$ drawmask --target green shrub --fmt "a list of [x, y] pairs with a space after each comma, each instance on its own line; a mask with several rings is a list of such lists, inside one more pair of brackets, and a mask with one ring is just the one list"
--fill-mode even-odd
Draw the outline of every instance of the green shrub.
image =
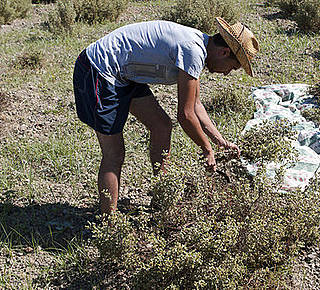
[[206, 108], [210, 111], [214, 111], [220, 115], [226, 114], [234, 116], [234, 113], [254, 112], [255, 105], [253, 99], [248, 97], [246, 91], [242, 91], [234, 89], [227, 87], [221, 87], [214, 93], [211, 104], [206, 104]]
[[75, 23], [76, 13], [74, 9], [74, 4], [73, 0], [66, 0], [64, 1], [59, 1], [55, 10], [52, 11], [49, 15], [48, 26], [50, 31], [55, 34], [72, 33], [73, 26]]
[[31, 7], [31, 0], [0, 0], [0, 25], [3, 24], [7, 24], [17, 18], [22, 18], [26, 17], [27, 13]]
[[286, 120], [272, 121], [265, 120], [262, 124], [254, 126], [243, 134], [239, 139], [241, 150], [241, 154], [248, 162], [272, 162], [270, 161], [278, 162], [284, 159], [287, 161], [294, 161], [296, 156], [296, 152], [291, 145], [292, 139], [296, 134], [293, 130], [293, 124]]
[[296, 12], [294, 13], [293, 18], [297, 23], [300, 29], [306, 32], [314, 32], [319, 33], [320, 29], [320, 2], [317, 0], [304, 0], [298, 8]]
[[78, 1], [74, 0], [66, 0], [64, 1], [59, 1], [56, 6], [54, 10], [49, 14], [49, 18], [47, 24], [50, 31], [56, 34], [72, 33], [73, 25], [77, 22], [82, 21], [91, 24], [97, 22], [101, 23], [107, 20], [111, 21], [115, 21], [126, 8], [127, 8], [128, 0], [88, 0], [90, 1], [82, 0]]
[[204, 32], [211, 33], [216, 32], [216, 27], [214, 19], [216, 17], [222, 17], [230, 23], [234, 22], [238, 19], [239, 15], [239, 9], [232, 7], [235, 7], [230, 0], [226, 1], [220, 0], [178, 0], [176, 4], [164, 11], [162, 18], [166, 20], [172, 21], [188, 26], [196, 28]]
[[283, 11], [295, 21], [300, 29], [306, 32], [314, 32], [319, 33], [320, 29], [320, 2], [317, 0], [280, 0], [277, 2], [282, 11]]
[[280, 0], [276, 2], [276, 3], [280, 8], [286, 15], [291, 16], [295, 13], [296, 13], [299, 8], [299, 4], [300, 6], [303, 0]]
[[55, 0], [32, 0], [32, 4], [46, 4], [58, 2]]
[[38, 50], [29, 50], [31, 51], [27, 51], [17, 57], [14, 62], [14, 67], [18, 69], [38, 69], [42, 67], [44, 63], [44, 55], [42, 51]]
[[303, 110], [302, 112], [302, 116], [308, 121], [311, 121], [315, 123], [317, 125], [315, 126], [320, 126], [320, 83], [317, 83], [309, 88], [308, 93], [310, 95], [314, 96], [315, 100], [314, 101], [316, 106], [312, 108]]
[[129, 0], [81, 0], [79, 1], [74, 1], [74, 4], [76, 12], [76, 21], [82, 21], [91, 24], [95, 22], [102, 23], [107, 20], [110, 21], [116, 21], [120, 15], [127, 7]]
[[316, 107], [314, 108], [306, 109], [302, 111], [302, 115], [307, 121], [311, 121], [315, 123], [317, 125], [315, 126], [320, 126], [320, 108], [316, 108]]
[[[308, 94], [313, 95], [319, 98], [318, 99], [320, 98], [320, 82], [318, 83], [313, 85], [309, 88], [308, 93]], [[320, 104], [320, 100], [318, 100], [319, 106]]]
[[153, 289], [155, 285], [160, 289], [237, 289], [243, 287], [256, 289], [260, 286], [269, 285], [271, 289], [286, 284], [279, 284], [286, 268], [290, 266], [290, 261], [302, 246], [319, 242], [320, 205], [318, 201], [320, 195], [319, 178], [315, 179], [305, 191], [298, 190], [288, 193], [281, 192], [282, 176], [269, 181], [262, 166], [255, 177], [248, 178], [240, 172], [242, 167], [240, 160], [221, 161], [230, 169], [237, 167], [229, 183], [220, 183], [217, 172], [210, 177], [205, 174], [204, 166], [188, 148], [181, 148], [185, 160], [172, 160], [167, 173], [154, 178], [152, 187], [153, 199], [150, 210], [141, 209], [133, 215], [117, 212], [111, 215], [107, 221], [101, 225], [92, 225], [94, 236], [94, 242], [98, 248], [101, 256], [101, 264], [121, 270], [122, 275], [127, 276], [126, 285], [134, 289]]

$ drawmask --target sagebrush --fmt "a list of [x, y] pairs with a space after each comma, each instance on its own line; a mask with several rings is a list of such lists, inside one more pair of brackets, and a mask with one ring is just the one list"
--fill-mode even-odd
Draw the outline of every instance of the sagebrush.
[[76, 22], [83, 22], [91, 24], [96, 23], [102, 23], [108, 21], [116, 21], [123, 11], [127, 8], [128, 0], [116, 0], [112, 1], [108, 0], [95, 0], [83, 1], [68, 0], [64, 1], [59, 1], [56, 6], [54, 10], [49, 14], [49, 18], [47, 24], [50, 31], [56, 34], [72, 33], [73, 27]]
[[312, 32], [319, 33], [320, 29], [320, 2], [317, 0], [279, 0], [275, 2], [281, 9], [283, 11], [295, 21], [300, 29], [306, 32]]
[[17, 56], [14, 62], [14, 67], [18, 68], [19, 69], [37, 69], [41, 68], [44, 64], [45, 58], [44, 60], [44, 55], [43, 51], [37, 49], [33, 49], [35, 50], [26, 51], [21, 54], [22, 55]]
[[284, 161], [293, 162], [296, 156], [296, 152], [291, 145], [292, 140], [294, 140], [297, 134], [293, 129], [294, 124], [285, 119], [284, 120], [274, 121], [263, 121], [261, 124], [253, 126], [250, 130], [246, 131], [239, 139], [241, 150], [241, 155], [250, 162], [275, 162]]
[[18, 18], [22, 18], [26, 17], [27, 13], [31, 7], [31, 0], [0, 0], [0, 25], [5, 24], [11, 23], [14, 19]]
[[282, 174], [271, 180], [267, 178], [264, 166], [260, 167], [255, 177], [248, 178], [240, 160], [218, 161], [226, 164], [218, 164], [218, 169], [229, 167], [229, 179], [217, 171], [212, 177], [206, 174], [201, 160], [191, 154], [184, 160], [173, 160], [166, 174], [155, 177], [151, 189], [152, 195], [151, 210], [141, 208], [133, 214], [117, 212], [110, 216], [108, 222], [101, 225], [93, 224], [94, 242], [100, 252], [102, 262], [106, 267], [112, 265], [123, 271], [130, 281], [125, 281], [134, 289], [153, 289], [154, 285], [161, 289], [234, 289], [244, 287], [255, 288], [268, 285], [272, 288], [286, 283], [284, 271], [289, 271], [290, 261], [298, 252], [301, 247], [315, 243], [319, 238], [320, 207], [315, 205], [320, 195], [319, 178], [315, 179], [305, 191], [298, 190], [289, 193], [281, 191], [282, 181]]
[[232, 0], [225, 1], [219, 0], [178, 0], [176, 3], [164, 11], [162, 15], [163, 19], [179, 23], [188, 26], [196, 28], [204, 32], [211, 33], [216, 32], [216, 25], [214, 19], [216, 17], [222, 17], [230, 23], [234, 23], [239, 18], [240, 12], [239, 8], [233, 4]]
[[82, 0], [80, 1], [74, 1], [74, 4], [76, 12], [76, 21], [81, 21], [86, 22], [90, 24], [97, 22], [102, 23], [106, 21], [116, 21], [121, 14], [127, 7], [129, 0]]
[[76, 16], [76, 12], [74, 8], [74, 1], [72, 0], [66, 0], [64, 1], [60, 1], [58, 2], [56, 8], [49, 15], [48, 24], [49, 30], [55, 34], [61, 34], [65, 33], [69, 34], [72, 33], [73, 27], [75, 23]]

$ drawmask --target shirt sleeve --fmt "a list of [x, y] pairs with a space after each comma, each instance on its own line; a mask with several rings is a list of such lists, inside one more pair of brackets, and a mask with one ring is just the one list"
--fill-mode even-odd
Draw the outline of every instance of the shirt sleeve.
[[176, 66], [187, 73], [193, 77], [197, 79], [199, 78], [202, 70], [203, 70], [205, 63], [206, 54], [203, 50], [197, 43], [193, 42], [187, 42], [189, 43], [185, 43], [179, 44], [177, 46], [175, 64]]

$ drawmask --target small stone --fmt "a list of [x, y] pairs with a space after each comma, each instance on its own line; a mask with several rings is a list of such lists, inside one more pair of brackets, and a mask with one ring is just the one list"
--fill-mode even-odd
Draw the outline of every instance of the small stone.
[[317, 254], [315, 253], [311, 253], [307, 255], [308, 258], [313, 260], [313, 259], [317, 258]]
[[31, 253], [35, 250], [31, 247], [26, 247], [24, 250], [25, 253]]

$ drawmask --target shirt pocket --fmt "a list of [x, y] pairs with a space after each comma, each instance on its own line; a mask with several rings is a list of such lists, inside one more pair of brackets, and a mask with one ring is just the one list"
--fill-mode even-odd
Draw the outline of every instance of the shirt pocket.
[[145, 83], [155, 83], [168, 84], [172, 84], [176, 83], [178, 70], [173, 69], [170, 70], [166, 65], [156, 64], [132, 63], [128, 63], [124, 68], [125, 78], [136, 82]]

